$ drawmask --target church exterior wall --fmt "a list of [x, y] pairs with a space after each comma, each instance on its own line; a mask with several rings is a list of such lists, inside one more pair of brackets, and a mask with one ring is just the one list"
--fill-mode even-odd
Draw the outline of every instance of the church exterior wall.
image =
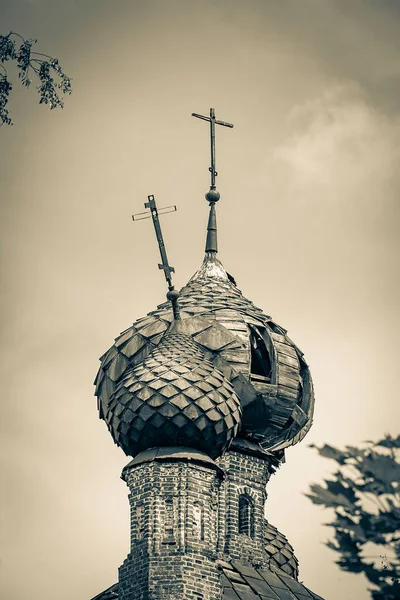
[[[207, 465], [194, 461], [169, 458], [136, 464], [125, 469], [124, 478], [130, 488], [131, 536], [130, 552], [119, 571], [119, 600], [220, 600], [222, 596], [222, 585], [216, 559], [242, 559], [258, 566], [266, 566], [264, 505], [266, 498], [266, 486], [270, 473], [270, 462], [262, 455], [256, 456], [233, 450], [227, 452], [215, 463]], [[244, 511], [240, 512], [241, 497], [244, 501]]]
[[[267, 558], [264, 547], [265, 543], [265, 528], [264, 509], [267, 496], [266, 485], [270, 476], [270, 463], [267, 459], [235, 451], [227, 451], [217, 462], [225, 474], [224, 486], [225, 494], [224, 512], [223, 517], [226, 524], [226, 529], [224, 537], [224, 553], [231, 558], [247, 560], [260, 566], [266, 564]], [[240, 532], [240, 524], [239, 501], [241, 496], [248, 498], [252, 506], [251, 515], [253, 532], [244, 534]]]
[[119, 572], [119, 596], [121, 600], [221, 600], [222, 590], [216, 563], [218, 532], [218, 500], [221, 483], [220, 472], [214, 468], [182, 461], [153, 462], [134, 466], [124, 475], [130, 490], [131, 524], [131, 549]]

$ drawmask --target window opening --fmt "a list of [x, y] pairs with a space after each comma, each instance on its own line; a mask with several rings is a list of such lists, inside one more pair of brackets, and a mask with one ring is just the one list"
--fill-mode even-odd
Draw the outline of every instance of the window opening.
[[236, 286], [237, 286], [237, 284], [234, 278], [231, 274], [227, 273], [228, 279], [228, 280]]
[[250, 372], [251, 376], [262, 377], [260, 378], [271, 380], [271, 361], [265, 342], [259, 333], [255, 328], [251, 328], [250, 336], [251, 358], [251, 367]]
[[254, 505], [252, 500], [246, 495], [239, 495], [239, 533], [247, 535], [253, 539], [254, 539]]

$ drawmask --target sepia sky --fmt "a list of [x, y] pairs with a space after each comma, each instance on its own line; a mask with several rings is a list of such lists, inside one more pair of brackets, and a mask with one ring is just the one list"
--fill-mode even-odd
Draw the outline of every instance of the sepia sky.
[[132, 223], [131, 214], [142, 211], [148, 194], [155, 194], [159, 206], [178, 205], [178, 211], [161, 219], [176, 286], [182, 287], [202, 262], [207, 214], [204, 196], [209, 184], [208, 127], [189, 115], [215, 107], [217, 118], [234, 123], [235, 128], [217, 130], [219, 256], [246, 296], [284, 327], [310, 363], [316, 390], [315, 425], [303, 443], [287, 451], [287, 462], [270, 481], [266, 516], [290, 538], [300, 562], [300, 579], [327, 600], [368, 600], [367, 583], [361, 575], [344, 574], [334, 565], [335, 554], [321, 543], [329, 537], [329, 513], [315, 506], [303, 495], [310, 483], [330, 474], [335, 464], [318, 457], [308, 443], [342, 445], [399, 433], [398, 362], [399, 314], [400, 2], [389, 0], [0, 0], [0, 34], [13, 30], [38, 39], [37, 50], [58, 57], [74, 88], [63, 110], [50, 111], [39, 105], [34, 86], [25, 91], [16, 79], [9, 107], [16, 125], [0, 129], [1, 250], [1, 484], [0, 597], [5, 600], [87, 600], [117, 581], [117, 569], [129, 551], [128, 491], [119, 474], [128, 460], [112, 441], [103, 422], [98, 419], [92, 385], [100, 357], [122, 330], [164, 301], [165, 288], [151, 222]]

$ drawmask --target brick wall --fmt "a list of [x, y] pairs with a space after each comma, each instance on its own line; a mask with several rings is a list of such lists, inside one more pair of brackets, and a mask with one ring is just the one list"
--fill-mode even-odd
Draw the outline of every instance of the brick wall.
[[119, 579], [121, 600], [221, 600], [221, 589], [219, 576], [215, 562], [217, 552], [218, 526], [218, 500], [221, 483], [220, 473], [216, 468], [184, 461], [164, 460], [134, 466], [124, 475], [130, 490], [131, 524], [131, 552], [120, 568]]
[[[224, 484], [225, 502], [224, 521], [225, 519], [224, 553], [231, 558], [248, 560], [257, 565], [264, 565], [268, 560], [264, 549], [265, 531], [264, 506], [267, 496], [266, 487], [271, 471], [271, 467], [267, 457], [256, 456], [238, 451], [232, 450], [225, 453], [217, 462], [225, 474]], [[239, 499], [242, 495], [249, 500], [250, 510], [250, 517], [253, 522], [252, 535], [240, 533], [239, 524]]]
[[[135, 464], [125, 469], [124, 477], [130, 489], [131, 527], [131, 546], [129, 555], [120, 568], [119, 575], [119, 600], [220, 600], [223, 594], [216, 559], [225, 557], [250, 560], [254, 565], [262, 565], [268, 562], [264, 547], [265, 531], [264, 508], [266, 497], [265, 487], [271, 473], [271, 465], [267, 455], [245, 452], [241, 449], [233, 449], [225, 453], [216, 463], [207, 458], [206, 462], [173, 458], [173, 454], [168, 458]], [[244, 509], [239, 515], [240, 496], [245, 498]], [[246, 533], [240, 532], [240, 525]]]

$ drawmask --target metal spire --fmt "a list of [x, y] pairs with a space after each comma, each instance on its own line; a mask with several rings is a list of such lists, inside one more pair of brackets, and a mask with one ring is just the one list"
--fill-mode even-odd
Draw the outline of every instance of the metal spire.
[[218, 120], [216, 120], [214, 108], [210, 108], [210, 116], [208, 117], [194, 113], [191, 116], [210, 122], [210, 139], [211, 161], [211, 165], [209, 169], [211, 177], [210, 189], [205, 196], [206, 200], [208, 200], [210, 207], [210, 211], [207, 229], [206, 252], [212, 252], [217, 253], [218, 249], [217, 242], [217, 231], [216, 218], [215, 203], [220, 199], [220, 195], [216, 188], [215, 179], [218, 174], [216, 170], [215, 147], [215, 125], [221, 125], [226, 127], [233, 128], [233, 124]]
[[[172, 275], [175, 271], [173, 267], [169, 265], [161, 228], [158, 215], [159, 215], [154, 196], [150, 195], [147, 202], [143, 205], [150, 210], [150, 215], [148, 211], [131, 216], [134, 221], [152, 217], [153, 223], [160, 252], [162, 263], [158, 265], [159, 269], [163, 270], [168, 287], [167, 299], [171, 301], [175, 321], [180, 319], [179, 305], [178, 301], [179, 293], [174, 287], [172, 283]], [[160, 213], [164, 214], [168, 212], [176, 211], [176, 206], [173, 206], [160, 209]]]

